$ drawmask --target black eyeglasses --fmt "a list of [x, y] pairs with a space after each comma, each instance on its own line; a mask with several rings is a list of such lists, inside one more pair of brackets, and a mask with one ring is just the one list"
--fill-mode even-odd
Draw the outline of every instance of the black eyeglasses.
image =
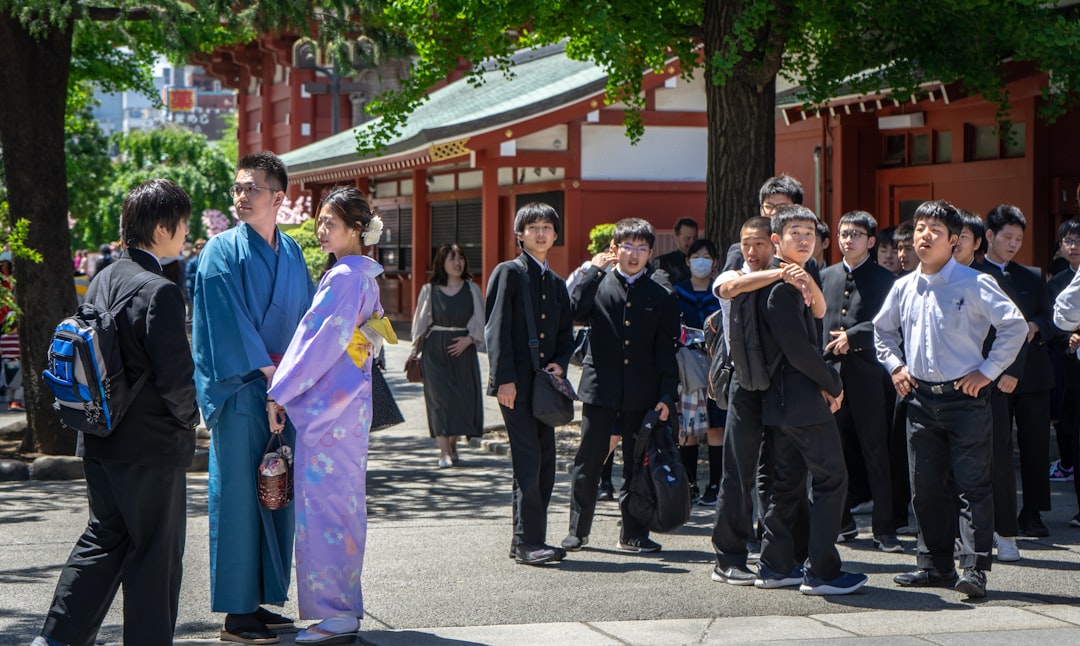
[[867, 237], [868, 234], [862, 231], [854, 230], [849, 231], [845, 230], [838, 232], [838, 238], [842, 240], [848, 239], [857, 240], [862, 238]]
[[1080, 246], [1080, 238], [1062, 238], [1061, 241], [1061, 247], [1074, 246]]
[[282, 189], [274, 189], [276, 188], [258, 186], [252, 183], [253, 184], [235, 184], [228, 189], [229, 196], [236, 197], [243, 193], [251, 194], [261, 190], [265, 190], [275, 192]]

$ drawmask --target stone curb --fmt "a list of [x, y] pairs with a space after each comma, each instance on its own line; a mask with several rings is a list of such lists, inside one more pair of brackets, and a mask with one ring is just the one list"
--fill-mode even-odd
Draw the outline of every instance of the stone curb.
[[[510, 444], [507, 442], [496, 440], [480, 438], [469, 438], [468, 445], [474, 448], [479, 448], [498, 455], [510, 455]], [[556, 471], [563, 473], [572, 473], [573, 461], [564, 459], [556, 459]], [[484, 427], [484, 432], [505, 432], [505, 425], [490, 425]]]

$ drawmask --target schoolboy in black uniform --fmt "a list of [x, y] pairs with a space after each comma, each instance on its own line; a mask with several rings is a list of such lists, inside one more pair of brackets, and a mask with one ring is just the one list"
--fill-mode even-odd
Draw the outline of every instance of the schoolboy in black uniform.
[[[529, 344], [528, 324], [525, 319], [524, 298], [531, 298], [539, 346], [540, 369], [564, 376], [573, 347], [572, 323], [568, 293], [564, 281], [547, 265], [546, 256], [559, 234], [560, 217], [550, 205], [531, 202], [517, 211], [514, 223], [515, 235], [524, 252], [514, 260], [501, 263], [493, 270], [487, 287], [485, 339], [490, 364], [488, 394], [497, 397], [510, 440], [513, 472], [513, 506], [514, 532], [510, 552], [518, 563], [536, 565], [563, 558], [566, 551], [546, 544], [547, 513], [555, 477], [555, 429], [538, 421], [532, 414], [531, 400], [534, 372]], [[522, 279], [521, 269], [528, 273], [528, 291]]]
[[[833, 415], [844, 399], [840, 375], [823, 360], [819, 344], [820, 336], [818, 325], [799, 290], [787, 283], [777, 283], [765, 289], [759, 302], [762, 343], [767, 363], [777, 356], [781, 358], [764, 398], [763, 421], [772, 437], [774, 464], [772, 486], [764, 519], [765, 530], [756, 587], [772, 588], [798, 584], [805, 595], [844, 595], [860, 588], [868, 581], [866, 575], [843, 572], [835, 543], [846, 498], [847, 479], [839, 433]], [[817, 216], [803, 206], [788, 205], [777, 208], [772, 220], [772, 238], [783, 260], [802, 266], [811, 258], [816, 239]], [[808, 472], [812, 478], [807, 561], [803, 564], [796, 563], [794, 529], [798, 506], [805, 497]]]
[[[886, 418], [887, 404], [884, 386], [887, 376], [877, 359], [873, 339], [873, 320], [895, 279], [893, 274], [870, 259], [871, 250], [875, 244], [876, 220], [866, 211], [852, 211], [843, 215], [839, 221], [837, 238], [843, 255], [843, 261], [822, 271], [822, 290], [827, 305], [823, 341], [826, 361], [840, 372], [846, 397], [835, 416], [844, 443], [858, 445], [859, 452], [847, 457], [864, 463], [874, 504], [872, 520], [874, 546], [883, 551], [900, 552], [904, 550], [895, 535], [888, 438], [891, 419]], [[854, 521], [845, 503], [842, 527], [854, 526]]]
[[[575, 287], [571, 299], [574, 320], [587, 322], [591, 328], [589, 353], [584, 359], [578, 393], [583, 403], [581, 441], [573, 468], [569, 533], [561, 543], [567, 551], [578, 551], [588, 542], [594, 515], [601, 467], [609, 451], [612, 428], [623, 436], [624, 477], [622, 490], [626, 492], [633, 477], [635, 436], [647, 411], [659, 411], [661, 420], [667, 420], [673, 413], [679, 378], [675, 355], [680, 329], [680, 312], [675, 295], [650, 278], [647, 271], [656, 233], [647, 221], [630, 217], [616, 223], [611, 245], [616, 257], [616, 266], [606, 273], [598, 266], [591, 266]], [[657, 552], [662, 547], [650, 539], [648, 529], [623, 510], [621, 536], [616, 548], [632, 552]]]
[[1047, 285], [1039, 269], [1021, 265], [1012, 260], [1023, 242], [1027, 221], [1016, 206], [1003, 204], [995, 207], [986, 215], [986, 259], [973, 267], [991, 275], [1024, 315], [1028, 328], [1026, 342], [1016, 360], [998, 380], [991, 395], [995, 432], [995, 524], [1002, 536], [1016, 536], [1015, 532], [1002, 531], [1001, 526], [1016, 507], [1002, 509], [997, 478], [1007, 470], [1008, 479], [1013, 481], [1013, 501], [1015, 501], [1015, 481], [1012, 475], [1012, 429], [1014, 418], [1017, 426], [1016, 441], [1020, 454], [1022, 503], [1015, 526], [1021, 536], [1038, 537], [1049, 536], [1049, 531], [1041, 520], [1040, 512], [1050, 510], [1050, 489], [1046, 469], [1049, 458], [1050, 409], [1053, 386], [1053, 371], [1045, 342], [1055, 334]]

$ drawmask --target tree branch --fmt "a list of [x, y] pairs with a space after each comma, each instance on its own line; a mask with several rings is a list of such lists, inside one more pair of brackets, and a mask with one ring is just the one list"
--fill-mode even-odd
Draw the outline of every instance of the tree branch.
[[118, 19], [129, 21], [145, 21], [159, 18], [165, 13], [162, 8], [150, 6], [139, 6], [127, 8], [113, 7], [89, 6], [83, 5], [72, 11], [75, 18], [84, 17], [96, 21], [112, 21]]

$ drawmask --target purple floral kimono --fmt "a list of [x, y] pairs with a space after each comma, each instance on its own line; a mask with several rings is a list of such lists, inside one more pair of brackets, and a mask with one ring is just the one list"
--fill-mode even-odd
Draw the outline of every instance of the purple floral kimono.
[[321, 279], [312, 304], [291, 341], [268, 392], [284, 408], [297, 431], [295, 453], [296, 530], [295, 541], [299, 610], [302, 619], [324, 619], [341, 613], [363, 617], [361, 577], [366, 540], [366, 478], [368, 439], [372, 415], [371, 352], [357, 328], [382, 310], [376, 278], [383, 270], [380, 264], [365, 256], [342, 257]]

